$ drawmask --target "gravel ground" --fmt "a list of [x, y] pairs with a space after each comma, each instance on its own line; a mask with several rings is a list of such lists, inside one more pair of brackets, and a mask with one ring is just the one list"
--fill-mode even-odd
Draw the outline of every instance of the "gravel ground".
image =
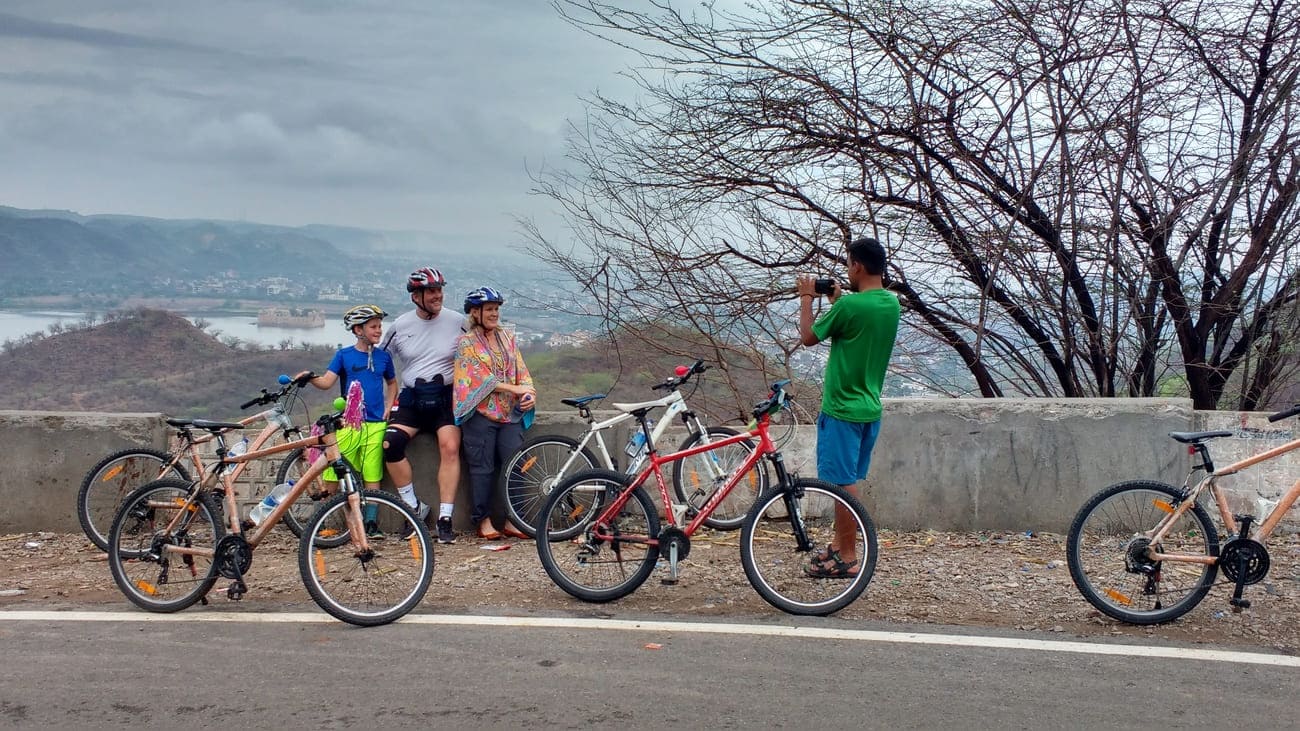
[[[1246, 590], [1254, 606], [1239, 613], [1229, 610], [1230, 585], [1219, 585], [1197, 608], [1172, 624], [1138, 628], [1113, 621], [1090, 607], [1073, 586], [1065, 563], [1064, 536], [1050, 534], [907, 532], [881, 531], [881, 555], [871, 585], [857, 602], [836, 615], [840, 620], [886, 622], [902, 629], [927, 624], [1020, 630], [1056, 639], [1114, 636], [1300, 653], [1300, 535], [1277, 537], [1270, 546], [1272, 568], [1266, 580]], [[785, 616], [762, 600], [747, 583], [739, 560], [738, 533], [703, 532], [697, 535], [676, 586], [663, 585], [656, 574], [631, 596], [609, 604], [583, 604], [557, 589], [541, 569], [532, 541], [485, 542], [462, 534], [455, 545], [437, 547], [432, 587], [418, 611], [434, 613], [539, 614], [609, 617], [718, 618], [779, 621]], [[131, 606], [114, 586], [103, 554], [79, 534], [28, 533], [0, 536], [0, 608], [126, 609]], [[295, 538], [279, 530], [256, 551], [248, 580], [250, 592], [238, 605], [216, 597], [209, 608], [197, 606], [185, 611], [315, 609], [297, 574]], [[509, 550], [483, 550], [492, 545], [509, 545]]]

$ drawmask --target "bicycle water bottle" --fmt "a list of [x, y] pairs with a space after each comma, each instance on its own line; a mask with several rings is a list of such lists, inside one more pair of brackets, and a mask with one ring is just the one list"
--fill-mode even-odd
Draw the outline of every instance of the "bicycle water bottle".
[[[637, 429], [630, 434], [628, 442], [625, 448], [625, 452], [630, 458], [635, 459], [641, 456], [644, 452], [646, 448], [646, 437], [643, 430]], [[646, 418], [646, 425], [648, 429], [654, 426], [654, 419]]]
[[[236, 443], [227, 450], [227, 457], [237, 457], [247, 453], [249, 446], [249, 440], [245, 437]], [[224, 467], [224, 472], [234, 471], [235, 465], [231, 464]]]
[[250, 520], [255, 524], [260, 524], [273, 512], [292, 489], [294, 481], [290, 479], [278, 485], [261, 501], [254, 506], [249, 515]]

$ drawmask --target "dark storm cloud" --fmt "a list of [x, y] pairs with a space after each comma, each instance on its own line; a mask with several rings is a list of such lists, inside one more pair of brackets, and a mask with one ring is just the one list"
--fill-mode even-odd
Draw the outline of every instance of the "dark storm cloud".
[[339, 70], [308, 59], [283, 56], [262, 56], [238, 52], [228, 49], [162, 38], [145, 36], [71, 24], [37, 20], [0, 12], [0, 37], [63, 42], [121, 51], [136, 51], [203, 58], [228, 67], [265, 68], [268, 64], [293, 69], [329, 71]]

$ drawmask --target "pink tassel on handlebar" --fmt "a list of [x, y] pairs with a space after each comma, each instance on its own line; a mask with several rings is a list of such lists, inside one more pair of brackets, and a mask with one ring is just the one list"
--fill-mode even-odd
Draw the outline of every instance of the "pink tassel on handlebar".
[[343, 414], [343, 421], [346, 426], [359, 430], [363, 422], [363, 390], [359, 381], [353, 381], [349, 386], [346, 398], [346, 404]]
[[[319, 447], [312, 446], [307, 448], [307, 464], [314, 464], [318, 457], [321, 455], [322, 451]], [[310, 432], [311, 436], [318, 436], [323, 433], [322, 427], [318, 424], [313, 424]]]

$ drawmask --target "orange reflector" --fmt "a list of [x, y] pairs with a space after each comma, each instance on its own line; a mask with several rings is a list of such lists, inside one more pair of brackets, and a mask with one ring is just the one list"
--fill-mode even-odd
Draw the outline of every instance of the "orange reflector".
[[315, 568], [317, 576], [324, 577], [326, 572], [323, 554], [318, 548], [315, 552]]
[[338, 530], [325, 528], [319, 531], [318, 535], [322, 538], [326, 538], [335, 536], [339, 534]]
[[117, 465], [106, 473], [104, 477], [100, 481], [106, 481], [110, 480], [120, 474], [124, 469], [124, 465]]
[[698, 488], [700, 484], [700, 480], [698, 474], [695, 470], [692, 470], [690, 474], [690, 479], [692, 486]]
[[1174, 506], [1170, 503], [1164, 500], [1157, 499], [1152, 501], [1154, 506], [1161, 511], [1172, 514], [1175, 510]]
[[150, 595], [156, 595], [157, 593], [156, 587], [148, 582], [143, 580], [138, 580], [134, 582], [136, 587], [142, 591]]
[[571, 521], [576, 521], [579, 516], [583, 513], [583, 508], [575, 505], [571, 511], [569, 515]]
[[413, 534], [409, 540], [410, 548], [412, 557], [417, 561], [421, 560], [422, 552], [421, 547], [416, 534]]
[[1109, 598], [1119, 603], [1127, 606], [1131, 606], [1133, 602], [1132, 602], [1131, 598], [1115, 589], [1108, 589], [1104, 592]]
[[180, 508], [185, 508], [192, 513], [197, 511], [197, 505], [186, 505], [186, 498], [173, 498], [173, 506]]
[[519, 469], [521, 474], [526, 474], [535, 464], [537, 460], [537, 457], [531, 455]]
[[751, 470], [746, 476], [749, 484], [751, 488], [757, 489], [757, 481], [756, 470]]

